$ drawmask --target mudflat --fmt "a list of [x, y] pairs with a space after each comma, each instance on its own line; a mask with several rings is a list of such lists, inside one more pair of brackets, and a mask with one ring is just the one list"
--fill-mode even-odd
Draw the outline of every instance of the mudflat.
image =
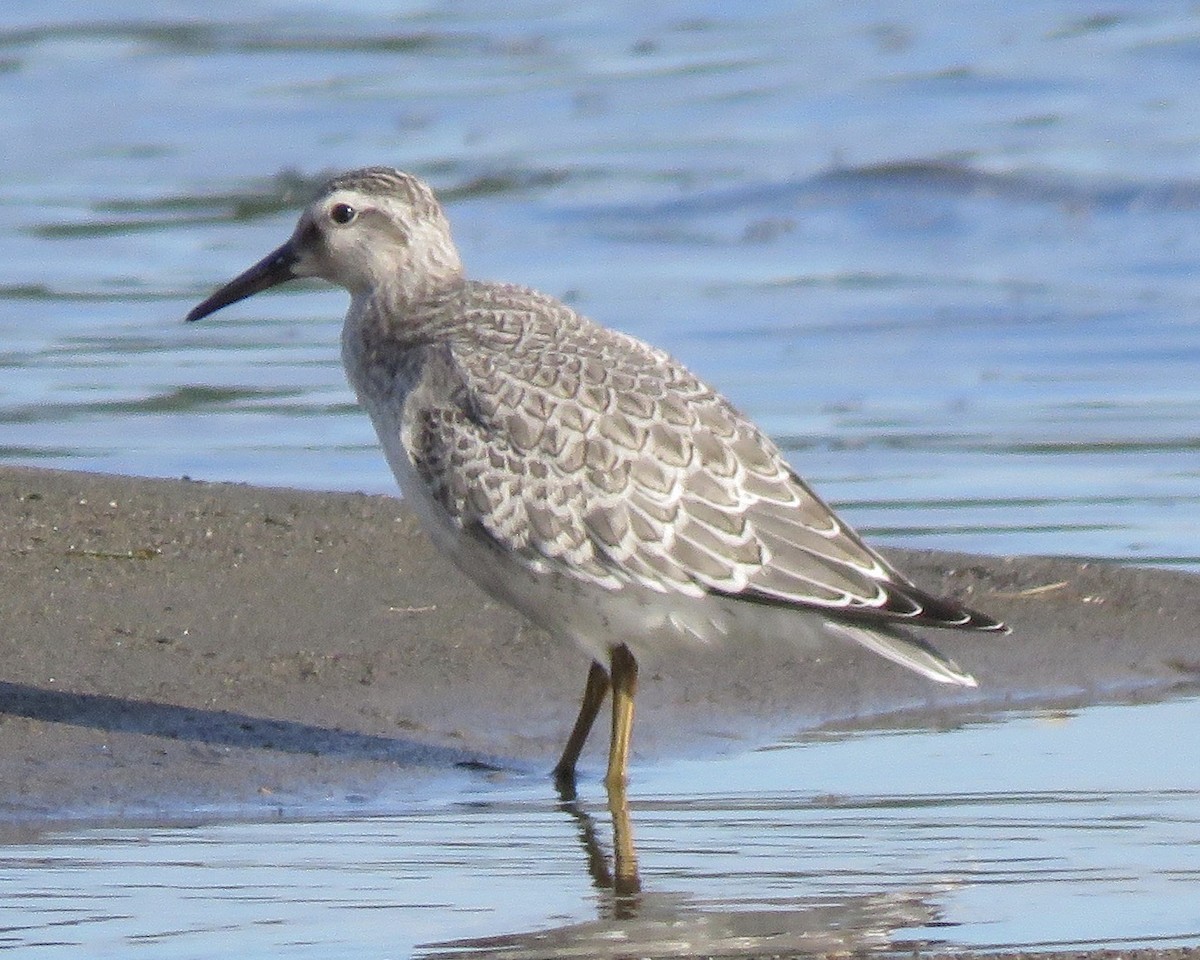
[[[198, 807], [240, 813], [371, 806], [429, 795], [465, 779], [547, 775], [572, 721], [588, 665], [582, 653], [557, 643], [484, 595], [434, 551], [399, 498], [0, 467], [0, 593], [5, 609], [0, 641], [0, 820], [25, 823], [79, 816], [168, 816]], [[1008, 638], [941, 632], [930, 638], [980, 679], [979, 689], [943, 688], [856, 649], [812, 652], [726, 645], [719, 649], [674, 651], [643, 666], [633, 772], [639, 762], [753, 744], [773, 733], [819, 727], [918, 722], [951, 724], [1013, 706], [1070, 705], [1106, 699], [1157, 698], [1196, 686], [1200, 673], [1200, 580], [1190, 574], [1061, 559], [886, 551], [922, 586], [963, 598], [1014, 627]], [[583, 764], [595, 774], [602, 763], [607, 731], [598, 731]]]

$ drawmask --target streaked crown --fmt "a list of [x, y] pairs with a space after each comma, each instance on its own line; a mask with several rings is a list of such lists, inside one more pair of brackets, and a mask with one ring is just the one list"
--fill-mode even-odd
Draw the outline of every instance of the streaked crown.
[[431, 188], [417, 177], [390, 167], [372, 166], [342, 173], [328, 180], [321, 190], [321, 195], [328, 195], [340, 190], [352, 190], [368, 196], [398, 200], [408, 205], [415, 214], [432, 216], [441, 213], [441, 207]]

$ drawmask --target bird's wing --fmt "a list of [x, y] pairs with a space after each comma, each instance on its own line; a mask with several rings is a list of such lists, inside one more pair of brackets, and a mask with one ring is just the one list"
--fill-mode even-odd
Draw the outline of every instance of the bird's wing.
[[455, 404], [424, 406], [410, 431], [416, 467], [456, 524], [484, 532], [511, 556], [613, 589], [633, 582], [660, 593], [716, 594], [762, 604], [816, 608], [844, 617], [971, 629], [1003, 629], [997, 621], [921, 591], [860, 540], [790, 468], [775, 445], [710, 387], [660, 351], [569, 314], [577, 322], [568, 333], [492, 351], [478, 343], [451, 352], [452, 379], [465, 387]]

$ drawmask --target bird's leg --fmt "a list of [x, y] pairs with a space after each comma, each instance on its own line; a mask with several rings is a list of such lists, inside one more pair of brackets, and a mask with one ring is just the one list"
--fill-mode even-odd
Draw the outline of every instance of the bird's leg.
[[609, 675], [598, 662], [593, 661], [589, 671], [579, 713], [560, 759], [553, 772], [556, 781], [561, 784], [574, 782], [576, 764], [598, 713], [611, 686]]
[[613, 648], [611, 655], [611, 684], [613, 693], [612, 728], [608, 767], [605, 781], [610, 790], [616, 787], [623, 788], [626, 783], [630, 741], [634, 717], [634, 698], [636, 693], [638, 666], [633, 654], [625, 644]]

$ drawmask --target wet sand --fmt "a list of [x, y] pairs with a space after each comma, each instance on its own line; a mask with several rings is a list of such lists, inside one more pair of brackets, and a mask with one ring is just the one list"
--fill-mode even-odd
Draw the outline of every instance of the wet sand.
[[[0, 469], [0, 595], [6, 599], [0, 644], [0, 821], [33, 823], [81, 815], [170, 817], [199, 808], [243, 814], [393, 806], [483, 778], [541, 777], [549, 769], [572, 721], [587, 662], [481, 594], [432, 549], [399, 499], [10, 468]], [[1015, 633], [1002, 638], [943, 633], [933, 638], [981, 680], [978, 690], [943, 688], [852, 649], [815, 664], [796, 651], [725, 648], [644, 665], [635, 742], [635, 766], [667, 756], [744, 748], [773, 734], [823, 726], [952, 723], [1015, 706], [1070, 705], [1106, 699], [1157, 698], [1195, 687], [1200, 676], [1200, 595], [1194, 575], [1055, 559], [987, 557], [889, 551], [918, 582], [1006, 618]], [[606, 731], [599, 732], [584, 759], [591, 777], [600, 769]]]

